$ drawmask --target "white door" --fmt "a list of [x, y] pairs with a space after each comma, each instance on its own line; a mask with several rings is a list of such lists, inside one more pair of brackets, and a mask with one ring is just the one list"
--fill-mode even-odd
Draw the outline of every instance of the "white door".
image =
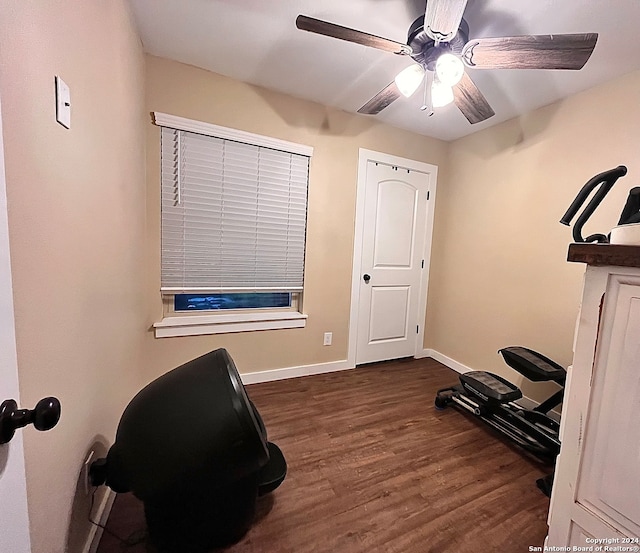
[[[15, 553], [31, 553], [27, 505], [23, 447], [21, 431], [19, 429], [14, 438], [8, 443], [0, 446], [0, 503], [2, 510], [0, 517], [0, 552]], [[15, 399], [21, 407], [18, 395], [18, 383], [13, 303], [9, 251], [2, 125], [1, 110], [0, 113], [0, 403], [7, 399]]]
[[421, 317], [425, 314], [420, 312], [420, 291], [423, 269], [423, 258], [427, 211], [427, 197], [429, 186], [429, 175], [419, 171], [369, 161], [366, 170], [366, 180], [359, 302], [358, 310], [356, 364], [406, 357], [415, 355]]

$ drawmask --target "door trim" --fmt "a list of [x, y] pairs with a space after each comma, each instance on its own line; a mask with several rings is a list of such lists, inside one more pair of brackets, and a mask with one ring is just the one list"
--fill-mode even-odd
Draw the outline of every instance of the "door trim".
[[[0, 244], [0, 302], [2, 306], [0, 310], [0, 362], [2, 366], [3, 391], [7, 390], [20, 406], [16, 342], [9, 237], [3, 130], [1, 106], [0, 101]], [[0, 542], [11, 543], [15, 553], [31, 553], [31, 545], [26, 484], [25, 457], [22, 432], [17, 432], [11, 442], [0, 446], [0, 493], [5, 501], [10, 496], [11, 504], [3, 503], [4, 512], [0, 521]], [[1, 402], [10, 397], [0, 397]]]
[[427, 204], [427, 215], [423, 255], [424, 263], [424, 268], [419, 291], [418, 325], [419, 329], [414, 358], [422, 357], [426, 355], [424, 348], [424, 321], [426, 313], [429, 275], [436, 193], [437, 173], [437, 166], [422, 162], [366, 149], [359, 148], [354, 241], [353, 254], [350, 315], [349, 324], [348, 361], [351, 366], [356, 366], [358, 311], [360, 296], [361, 263], [364, 226], [364, 217], [367, 164], [371, 161], [418, 171], [429, 174], [429, 200]]

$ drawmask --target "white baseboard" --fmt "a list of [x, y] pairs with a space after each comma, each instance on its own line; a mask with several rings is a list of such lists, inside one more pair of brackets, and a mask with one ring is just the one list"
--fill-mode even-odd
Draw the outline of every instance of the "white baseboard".
[[[245, 373], [239, 373], [243, 383], [246, 385], [300, 377], [353, 369], [355, 368], [355, 364], [347, 359], [338, 361], [300, 366]], [[415, 358], [421, 358], [430, 357], [436, 360], [458, 372], [462, 373], [471, 371], [472, 369], [432, 349], [425, 348], [416, 352]]]
[[473, 369], [433, 349], [426, 349], [422, 351], [424, 351], [426, 356], [430, 357], [461, 374], [472, 371]]
[[[313, 375], [353, 369], [355, 368], [355, 363], [348, 359], [338, 361], [300, 366], [245, 373], [240, 374], [242, 381], [245, 385]], [[471, 371], [472, 369], [432, 349], [426, 348], [416, 352], [415, 359], [430, 357], [461, 373]]]
[[313, 375], [353, 369], [355, 366], [347, 360], [339, 361], [284, 368], [240, 374], [242, 381], [245, 385], [279, 380]]
[[[106, 525], [112, 507], [116, 497], [116, 493], [108, 487], [106, 492], [92, 517], [92, 519], [102, 525]], [[91, 523], [91, 528], [84, 547], [81, 553], [96, 553], [103, 531], [103, 529]]]

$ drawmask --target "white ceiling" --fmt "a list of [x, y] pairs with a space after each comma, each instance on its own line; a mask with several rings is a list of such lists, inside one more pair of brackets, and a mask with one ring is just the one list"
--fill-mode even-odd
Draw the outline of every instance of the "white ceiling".
[[[354, 112], [391, 81], [398, 72], [413, 62], [408, 58], [296, 29], [295, 20], [300, 13], [405, 43], [408, 27], [425, 10], [425, 0], [163, 0], [130, 0], [146, 52], [203, 68], [243, 81], [347, 111]], [[385, 123], [421, 134], [447, 140], [452, 140], [498, 123], [640, 68], [640, 0], [469, 0], [465, 15], [470, 27], [470, 38], [540, 34], [596, 32], [599, 38], [593, 54], [581, 71], [519, 70], [467, 70], [497, 114], [490, 120], [471, 126], [453, 104], [439, 109], [431, 118], [418, 109], [423, 100], [420, 90], [410, 99], [401, 98], [375, 117]]]

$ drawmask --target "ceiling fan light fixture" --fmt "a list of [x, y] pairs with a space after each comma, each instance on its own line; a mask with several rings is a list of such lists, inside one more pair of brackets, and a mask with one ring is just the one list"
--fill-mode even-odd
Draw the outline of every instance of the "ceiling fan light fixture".
[[461, 59], [453, 54], [449, 53], [444, 53], [437, 59], [435, 69], [440, 82], [452, 87], [459, 83], [464, 73], [464, 65]]
[[598, 39], [598, 33], [582, 33], [509, 36], [469, 39], [469, 26], [463, 17], [469, 0], [422, 0], [426, 5], [425, 15], [418, 18], [410, 25], [406, 44], [300, 14], [295, 20], [298, 29], [384, 51], [409, 56], [416, 64], [406, 69], [392, 82], [374, 96], [357, 112], [375, 116], [402, 96], [411, 97], [425, 77], [425, 68], [430, 73], [426, 83], [422, 109], [426, 111], [430, 107], [431, 73], [436, 73], [439, 80], [450, 88], [434, 86], [435, 103], [442, 105], [450, 102], [453, 93], [455, 104], [471, 125], [485, 121], [496, 114], [464, 67], [475, 67], [482, 69], [525, 69], [580, 70], [590, 58]]
[[401, 94], [406, 97], [410, 97], [418, 88], [423, 80], [425, 75], [425, 71], [420, 64], [413, 64], [402, 71], [395, 77], [395, 82]]
[[431, 91], [432, 93], [432, 104], [433, 108], [438, 108], [443, 107], [449, 104], [454, 101], [454, 96], [452, 87], [444, 83], [437, 80], [434, 80]]

